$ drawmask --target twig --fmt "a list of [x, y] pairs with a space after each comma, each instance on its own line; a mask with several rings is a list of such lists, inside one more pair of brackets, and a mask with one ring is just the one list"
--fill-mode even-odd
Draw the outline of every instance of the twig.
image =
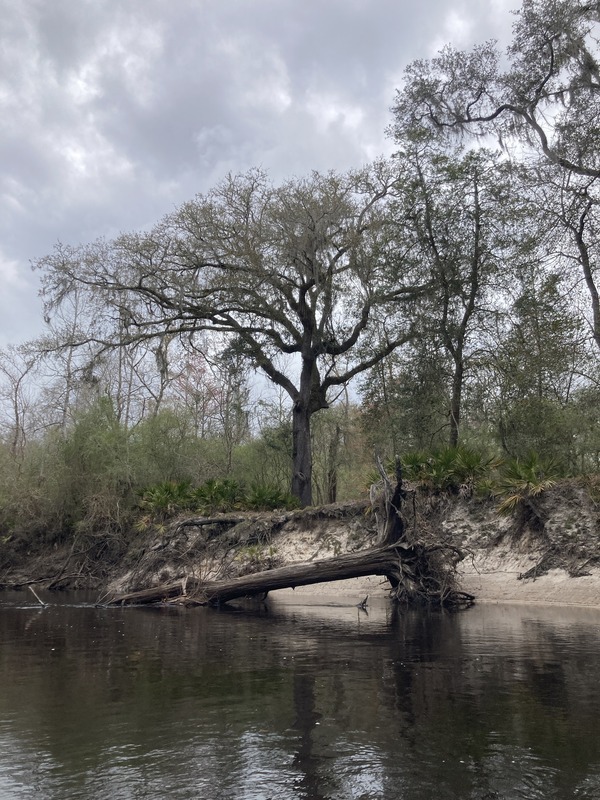
[[38, 601], [43, 608], [44, 608], [48, 605], [44, 602], [43, 602], [31, 585], [29, 585], [28, 588], [32, 593]]

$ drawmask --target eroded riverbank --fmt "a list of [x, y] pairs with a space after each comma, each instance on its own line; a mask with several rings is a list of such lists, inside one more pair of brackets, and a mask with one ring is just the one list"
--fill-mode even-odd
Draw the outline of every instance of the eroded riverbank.
[[[283, 513], [222, 515], [209, 523], [182, 517], [160, 528], [135, 533], [117, 551], [104, 547], [104, 558], [80, 560], [80, 552], [85, 552], [88, 541], [65, 543], [63, 548], [38, 549], [16, 554], [13, 564], [5, 560], [1, 583], [6, 586], [33, 584], [42, 588], [93, 586], [101, 593], [132, 591], [192, 577], [196, 580], [215, 580], [302, 562], [312, 562], [373, 547], [377, 536], [377, 515], [366, 501]], [[409, 490], [404, 512], [409, 536], [431, 543], [442, 542], [459, 549], [465, 557], [457, 565], [457, 584], [481, 602], [553, 603], [567, 605], [600, 606], [600, 517], [597, 505], [583, 487], [574, 482], [566, 482], [545, 493], [537, 502], [537, 517], [499, 516], [494, 501], [456, 495], [432, 494]], [[352, 595], [358, 601], [366, 595], [384, 597], [389, 589], [385, 578], [362, 578], [295, 589], [295, 596], [317, 597], [323, 594]]]

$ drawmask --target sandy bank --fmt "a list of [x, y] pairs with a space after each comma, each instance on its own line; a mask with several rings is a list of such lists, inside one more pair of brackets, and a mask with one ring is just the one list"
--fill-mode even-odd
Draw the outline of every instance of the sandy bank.
[[[458, 588], [475, 596], [477, 603], [555, 605], [600, 608], [600, 504], [578, 481], [565, 481], [536, 499], [536, 514], [499, 516], [495, 500], [457, 494], [429, 493], [408, 488], [404, 514], [408, 535], [426, 547], [449, 546], [448, 553], [462, 552], [469, 554], [457, 565]], [[197, 521], [181, 517], [159, 530], [135, 534], [126, 552], [106, 568], [106, 594], [117, 595], [186, 580], [219, 581], [301, 563], [312, 563], [371, 548], [377, 543], [377, 512], [365, 501], [287, 512], [234, 514]], [[386, 603], [389, 583], [378, 576], [341, 581], [270, 592], [271, 598], [292, 603], [329, 603], [337, 598], [352, 609], [366, 597]], [[41, 553], [36, 566], [24, 565], [14, 584], [33, 580], [43, 588], [44, 577], [63, 573], [71, 557], [68, 553], [54, 554], [56, 565], [49, 566], [47, 553]]]
[[459, 578], [462, 589], [476, 596], [478, 602], [511, 603], [523, 604], [528, 603], [586, 606], [600, 608], [600, 569], [589, 569], [590, 574], [572, 578], [564, 569], [552, 569], [547, 574], [525, 580], [519, 579], [519, 575], [523, 574], [534, 565], [535, 559], [517, 554], [508, 555], [504, 553], [500, 554], [493, 551], [478, 554], [472, 559], [467, 560], [459, 566]]
[[[536, 556], [492, 550], [478, 553], [463, 562], [458, 568], [460, 588], [476, 596], [476, 603], [538, 604], [591, 607], [600, 608], [600, 569], [589, 569], [590, 575], [574, 578], [563, 569], [553, 569], [548, 574], [524, 580], [518, 578], [536, 563]], [[311, 603], [330, 603], [343, 598], [345, 602], [360, 601], [367, 595], [373, 600], [387, 597], [387, 582], [376, 577], [355, 579], [282, 590], [272, 593], [272, 597], [286, 603], [306, 602]]]

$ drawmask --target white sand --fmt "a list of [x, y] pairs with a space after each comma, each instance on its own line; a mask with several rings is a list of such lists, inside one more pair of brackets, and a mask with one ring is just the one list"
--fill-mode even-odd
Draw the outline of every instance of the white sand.
[[508, 552], [492, 550], [488, 552], [480, 552], [471, 560], [466, 560], [459, 565], [460, 584], [462, 589], [476, 596], [477, 602], [512, 603], [536, 603], [600, 607], [600, 569], [590, 569], [590, 576], [572, 578], [563, 569], [555, 569], [535, 579], [519, 580], [519, 575], [530, 569], [538, 559], [536, 555], [525, 556]]
[[[564, 571], [557, 569], [535, 579], [519, 580], [518, 576], [532, 567], [538, 559], [535, 555], [526, 556], [493, 550], [488, 552], [483, 551], [459, 564], [459, 578], [460, 588], [474, 595], [478, 603], [505, 603], [600, 607], [600, 570], [590, 568], [591, 576], [572, 578]], [[387, 581], [378, 577], [354, 579], [281, 590], [270, 593], [273, 598], [286, 603], [329, 603], [333, 602], [358, 603], [367, 595], [370, 599], [385, 598], [388, 593]]]

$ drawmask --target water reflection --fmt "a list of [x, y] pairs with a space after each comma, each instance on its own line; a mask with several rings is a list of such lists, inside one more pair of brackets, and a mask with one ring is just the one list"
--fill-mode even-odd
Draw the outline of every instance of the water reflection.
[[242, 612], [198, 610], [185, 612], [56, 605], [44, 609], [32, 606], [22, 593], [0, 599], [0, 798], [193, 798], [266, 800], [270, 798], [419, 800], [423, 799], [600, 798], [600, 743], [596, 731], [600, 702], [597, 679], [600, 662], [600, 613], [595, 611], [483, 606], [458, 614], [402, 612], [386, 604], [372, 605], [368, 616], [351, 606], [309, 607], [278, 602]]

